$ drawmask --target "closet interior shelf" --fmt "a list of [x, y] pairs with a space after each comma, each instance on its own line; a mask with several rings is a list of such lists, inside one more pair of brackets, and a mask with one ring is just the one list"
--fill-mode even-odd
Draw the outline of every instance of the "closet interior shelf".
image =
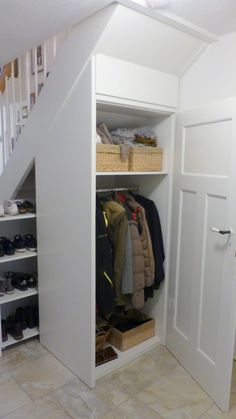
[[96, 189], [97, 194], [98, 193], [107, 192], [118, 192], [127, 191], [131, 191], [136, 192], [134, 191], [139, 191], [139, 186], [137, 185], [133, 186], [127, 187], [118, 187], [104, 188], [100, 188]]

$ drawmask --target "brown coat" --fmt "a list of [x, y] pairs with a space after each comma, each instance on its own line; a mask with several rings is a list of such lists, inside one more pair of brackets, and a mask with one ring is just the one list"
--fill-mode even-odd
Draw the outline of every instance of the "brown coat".
[[117, 305], [122, 305], [126, 302], [121, 292], [121, 280], [123, 272], [124, 265], [125, 249], [125, 243], [127, 232], [128, 222], [125, 209], [121, 205], [116, 202], [111, 200], [112, 201], [102, 201], [102, 207], [106, 214], [109, 223], [109, 227], [110, 237], [113, 247], [114, 253], [114, 279], [115, 287], [116, 291]]
[[131, 303], [134, 308], [138, 309], [143, 307], [144, 303], [144, 298], [145, 276], [145, 269], [144, 256], [141, 239], [138, 231], [137, 222], [133, 220], [129, 221], [130, 229], [132, 244], [133, 268], [133, 293], [131, 299]]
[[127, 194], [126, 197], [127, 198], [126, 202], [131, 209], [136, 212], [137, 218], [142, 230], [140, 236], [144, 255], [145, 269], [145, 287], [149, 287], [154, 284], [155, 270], [155, 266], [151, 239], [150, 234], [145, 215], [145, 211], [143, 207], [135, 201], [133, 197]]

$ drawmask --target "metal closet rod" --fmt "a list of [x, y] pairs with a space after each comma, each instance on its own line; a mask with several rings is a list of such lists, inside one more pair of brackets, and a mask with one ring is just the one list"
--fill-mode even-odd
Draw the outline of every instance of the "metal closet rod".
[[137, 191], [139, 190], [139, 186], [137, 185], [133, 186], [127, 187], [118, 187], [104, 188], [100, 188], [96, 189], [97, 194], [98, 193], [103, 192], [114, 192], [131, 191]]

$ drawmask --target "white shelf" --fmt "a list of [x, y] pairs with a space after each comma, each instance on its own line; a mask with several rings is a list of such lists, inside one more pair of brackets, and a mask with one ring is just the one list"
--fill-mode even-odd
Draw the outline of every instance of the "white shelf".
[[2, 348], [5, 348], [14, 344], [19, 343], [25, 340], [39, 335], [39, 330], [38, 328], [34, 328], [32, 329], [27, 329], [23, 331], [23, 339], [19, 340], [15, 340], [12, 336], [8, 334], [8, 339], [6, 342], [2, 342]]
[[118, 356], [118, 358], [114, 360], [99, 366], [95, 368], [96, 379], [99, 379], [108, 374], [114, 371], [139, 357], [149, 351], [153, 349], [160, 344], [160, 339], [157, 335], [133, 347], [128, 350], [123, 352], [114, 347], [114, 349]]
[[36, 214], [23, 214], [21, 215], [12, 216], [10, 215], [5, 215], [4, 217], [0, 217], [0, 222], [15, 221], [23, 220], [27, 219], [31, 219], [36, 218]]
[[129, 176], [142, 175], [146, 176], [155, 175], [166, 175], [169, 173], [165, 171], [160, 171], [142, 172], [133, 172], [129, 171], [127, 172], [96, 172], [96, 175], [99, 176], [112, 176], [116, 175], [123, 176]]
[[9, 262], [20, 260], [28, 258], [35, 257], [37, 256], [37, 252], [27, 251], [26, 251], [22, 253], [15, 253], [14, 255], [10, 256], [6, 256], [0, 257], [0, 263], [4, 263]]
[[0, 297], [0, 305], [1, 305], [14, 301], [26, 298], [38, 294], [38, 290], [35, 288], [31, 288], [25, 291], [21, 291], [16, 289], [14, 293], [10, 295], [6, 294], [2, 297]]

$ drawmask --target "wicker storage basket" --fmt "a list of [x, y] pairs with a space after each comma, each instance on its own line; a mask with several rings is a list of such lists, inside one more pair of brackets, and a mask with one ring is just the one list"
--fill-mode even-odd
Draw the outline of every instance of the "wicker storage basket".
[[134, 147], [130, 149], [129, 167], [129, 171], [141, 172], [150, 171], [162, 171], [163, 151], [162, 149], [153, 147]]
[[111, 327], [110, 327], [106, 329], [108, 330], [102, 330], [97, 332], [96, 335], [96, 352], [101, 351], [106, 343], [111, 332]]
[[124, 161], [121, 160], [121, 156], [120, 147], [116, 145], [98, 144], [96, 146], [96, 168], [97, 172], [125, 172], [129, 170], [129, 160], [128, 158]]

